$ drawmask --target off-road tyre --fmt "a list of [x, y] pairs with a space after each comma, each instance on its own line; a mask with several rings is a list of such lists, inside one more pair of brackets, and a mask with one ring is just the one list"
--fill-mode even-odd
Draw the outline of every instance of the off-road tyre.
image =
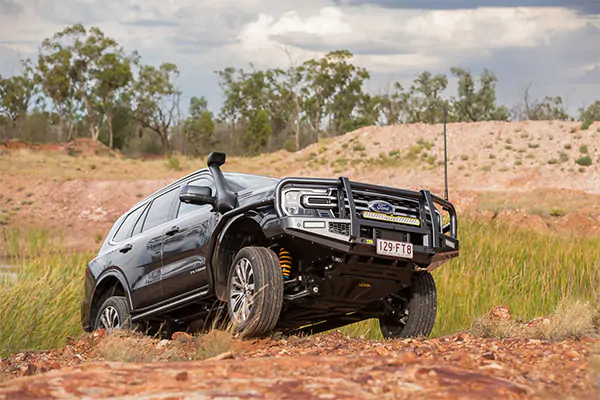
[[[394, 307], [397, 314], [389, 314], [379, 318], [380, 328], [382, 333], [385, 338], [404, 338], [427, 337], [431, 334], [435, 323], [437, 308], [437, 294], [435, 282], [432, 275], [426, 271], [422, 271], [414, 274], [411, 286], [397, 294], [398, 297], [403, 297], [406, 301], [397, 303], [398, 307]], [[400, 317], [406, 310], [408, 315], [403, 324]]]
[[118, 320], [118, 328], [125, 330], [133, 329], [133, 325], [131, 321], [131, 313], [125, 296], [112, 296], [104, 301], [98, 311], [94, 325], [94, 330], [103, 329], [110, 331], [115, 328], [106, 327], [102, 320], [102, 316], [114, 315]]
[[[229, 272], [227, 287], [227, 306], [229, 319], [235, 332], [246, 338], [266, 336], [275, 328], [280, 315], [283, 303], [283, 276], [277, 255], [269, 248], [249, 246], [241, 249], [234, 259]], [[235, 270], [240, 265], [246, 265], [249, 261], [252, 272], [253, 293], [247, 296], [252, 299], [248, 315], [241, 321], [237, 320], [234, 309], [239, 310], [237, 300], [240, 296], [235, 297], [236, 289], [233, 282], [235, 277], [236, 283], [240, 283], [239, 276], [240, 272]]]

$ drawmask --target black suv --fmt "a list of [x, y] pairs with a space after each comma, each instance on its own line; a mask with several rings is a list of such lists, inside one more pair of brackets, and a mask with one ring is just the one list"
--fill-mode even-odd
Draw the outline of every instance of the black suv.
[[419, 192], [355, 182], [348, 179], [287, 178], [281, 179], [241, 173], [223, 173], [220, 168], [225, 162], [225, 154], [213, 152], [208, 156], [208, 167], [186, 176], [142, 200], [116, 221], [95, 259], [88, 264], [85, 275], [85, 293], [81, 311], [84, 330], [162, 326], [180, 330], [213, 327], [215, 321], [224, 321], [243, 337], [264, 336], [275, 330], [284, 334], [321, 332], [370, 318], [378, 318], [384, 338], [411, 337], [430, 334], [436, 318], [436, 287], [430, 271], [458, 254], [456, 211], [452, 204], [423, 189]]

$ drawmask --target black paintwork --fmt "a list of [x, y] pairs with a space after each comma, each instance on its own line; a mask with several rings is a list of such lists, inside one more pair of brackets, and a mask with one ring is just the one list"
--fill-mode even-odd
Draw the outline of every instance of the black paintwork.
[[[192, 173], [142, 200], [115, 222], [96, 258], [89, 262], [85, 275], [84, 298], [81, 309], [83, 329], [90, 331], [93, 327], [95, 313], [103, 300], [116, 292], [127, 297], [134, 321], [167, 320], [183, 323], [191, 319], [211, 318], [207, 310], [223, 304], [228, 267], [235, 252], [245, 245], [256, 244], [285, 248], [294, 254], [294, 277], [285, 283], [285, 300], [278, 327], [281, 331], [291, 332], [306, 324], [325, 321], [317, 331], [377, 316], [381, 311], [377, 306], [381, 298], [410, 284], [413, 271], [427, 266], [443, 257], [451, 258], [457, 256], [456, 214], [452, 204], [425, 191], [418, 192], [353, 182], [343, 177], [339, 179], [274, 178], [245, 174], [221, 173], [219, 167], [222, 163], [213, 160], [209, 168]], [[335, 186], [342, 206], [346, 198], [348, 208], [340, 206], [340, 216], [351, 219], [351, 241], [303, 231], [293, 224], [294, 220], [283, 213], [279, 189], [291, 185], [311, 184]], [[403, 196], [419, 203], [418, 211], [423, 227], [414, 227], [358, 218], [352, 190], [366, 190], [383, 195]], [[364, 233], [376, 231], [391, 239], [413, 234], [415, 255], [411, 261], [379, 256]], [[183, 186], [196, 181], [211, 185], [213, 204], [193, 205], [181, 202], [178, 195]], [[449, 212], [452, 222], [441, 231], [437, 221], [425, 208], [433, 209], [435, 203]], [[152, 205], [163, 202], [160, 208], [161, 223], [149, 229], [144, 228], [157, 219]], [[426, 235], [433, 241], [429, 246], [421, 242]], [[115, 234], [123, 239], [115, 241]]]

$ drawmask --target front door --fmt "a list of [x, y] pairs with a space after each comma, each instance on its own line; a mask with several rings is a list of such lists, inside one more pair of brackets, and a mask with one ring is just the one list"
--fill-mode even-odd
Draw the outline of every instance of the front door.
[[[177, 201], [177, 216], [166, 228], [163, 243], [163, 255], [162, 278], [161, 282], [163, 295], [168, 299], [186, 296], [202, 289], [209, 284], [209, 276], [206, 261], [208, 257], [208, 247], [211, 236], [217, 222], [217, 213], [213, 210], [211, 205], [196, 205], [188, 204]], [[187, 184], [198, 186], [209, 186], [215, 196], [215, 190], [211, 175], [203, 174], [190, 179]]]

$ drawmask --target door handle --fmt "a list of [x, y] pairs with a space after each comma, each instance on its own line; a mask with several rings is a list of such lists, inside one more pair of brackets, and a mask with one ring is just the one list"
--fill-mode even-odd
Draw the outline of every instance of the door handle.
[[131, 250], [133, 246], [130, 244], [128, 244], [126, 245], [119, 250], [122, 253], [126, 253]]
[[179, 232], [179, 227], [175, 226], [174, 226], [165, 232], [166, 235], [171, 236]]

